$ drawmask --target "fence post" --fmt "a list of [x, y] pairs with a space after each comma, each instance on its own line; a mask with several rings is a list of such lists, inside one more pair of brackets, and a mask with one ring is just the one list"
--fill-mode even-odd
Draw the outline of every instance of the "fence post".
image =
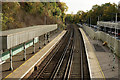
[[10, 66], [9, 70], [13, 70], [12, 61], [12, 49], [10, 48], [9, 52], [10, 50]]
[[33, 38], [33, 55], [35, 52], [35, 41], [34, 43], [35, 38]]
[[41, 43], [40, 40], [40, 35], [39, 38], [39, 49], [41, 49], [40, 44]]
[[25, 62], [26, 58], [26, 46], [25, 48], [26, 44], [26, 43], [23, 44], [24, 48], [24, 55], [23, 59]]

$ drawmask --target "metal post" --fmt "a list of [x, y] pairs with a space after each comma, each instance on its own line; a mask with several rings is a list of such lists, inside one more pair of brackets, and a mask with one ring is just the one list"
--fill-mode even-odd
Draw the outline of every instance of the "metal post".
[[50, 42], [50, 38], [51, 32], [49, 32], [49, 40]]
[[12, 61], [12, 49], [10, 47], [10, 69], [8, 70], [13, 70]]
[[39, 38], [39, 49], [41, 49], [40, 44], [40, 35]]
[[49, 44], [49, 34], [47, 32], [47, 40]]
[[46, 34], [44, 34], [44, 45], [46, 45]]
[[26, 44], [25, 42], [24, 45], [24, 55], [23, 59], [25, 62], [26, 58], [26, 46], [25, 48]]
[[35, 52], [35, 42], [34, 41], [35, 39], [33, 37], [33, 55]]
[[[115, 27], [115, 40], [116, 38], [116, 32], [117, 24]], [[117, 22], [117, 12], [116, 14], [116, 24]]]

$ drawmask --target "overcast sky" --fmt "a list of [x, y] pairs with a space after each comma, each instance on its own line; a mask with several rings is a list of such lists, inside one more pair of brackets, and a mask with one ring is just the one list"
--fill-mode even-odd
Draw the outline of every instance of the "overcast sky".
[[72, 13], [76, 14], [77, 12], [77, 11], [81, 10], [86, 11], [91, 9], [93, 5], [98, 4], [99, 5], [110, 2], [110, 3], [114, 3], [118, 4], [118, 3], [120, 0], [60, 0], [61, 2], [65, 2], [67, 4], [68, 8], [67, 14], [68, 13], [74, 12]]

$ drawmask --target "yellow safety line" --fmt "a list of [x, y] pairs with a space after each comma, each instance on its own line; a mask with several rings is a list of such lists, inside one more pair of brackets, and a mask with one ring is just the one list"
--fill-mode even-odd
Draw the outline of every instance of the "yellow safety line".
[[[20, 67], [23, 65], [29, 60], [42, 50], [43, 49], [40, 50], [34, 55], [26, 61], [21, 65], [8, 75], [2, 80], [5, 80], [7, 78]], [[45, 47], [44, 45], [43, 50]]]
[[[103, 72], [98, 60], [95, 54], [94, 55], [95, 57], [98, 65], [101, 73], [104, 79], [105, 80], [106, 80]], [[83, 31], [82, 32], [90, 44], [91, 44], [88, 39], [86, 35], [82, 29], [79, 29]]]
[[[23, 65], [33, 57], [36, 55], [37, 55], [37, 53], [38, 53], [43, 49], [45, 48], [45, 46], [40, 50], [34, 55], [30, 58], [17, 68], [12, 72], [6, 76], [3, 80], [5, 80], [7, 78], [20, 67]], [[60, 36], [62, 32], [61, 33], [54, 39], [58, 38], [58, 36]]]

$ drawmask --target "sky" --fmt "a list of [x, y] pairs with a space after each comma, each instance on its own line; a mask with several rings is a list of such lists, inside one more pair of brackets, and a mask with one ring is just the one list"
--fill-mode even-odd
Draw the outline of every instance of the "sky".
[[93, 5], [98, 4], [99, 5], [107, 3], [111, 2], [109, 3], [114, 3], [118, 4], [118, 3], [120, 0], [60, 0], [60, 2], [65, 2], [66, 3], [68, 7], [68, 11], [65, 13], [70, 14], [72, 11], [74, 15], [75, 14], [80, 10], [86, 11], [91, 9]]

